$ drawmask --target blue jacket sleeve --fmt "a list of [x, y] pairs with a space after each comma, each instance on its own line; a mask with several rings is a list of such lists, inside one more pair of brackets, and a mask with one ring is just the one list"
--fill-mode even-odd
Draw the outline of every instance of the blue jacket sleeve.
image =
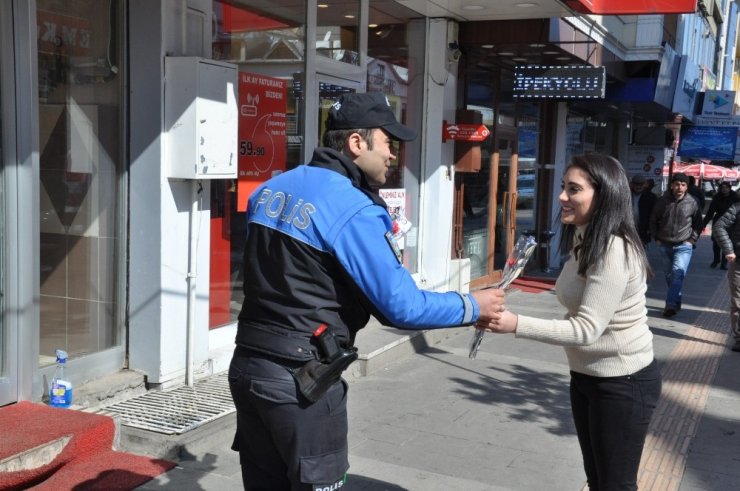
[[478, 306], [472, 296], [455, 292], [439, 293], [419, 289], [406, 269], [398, 262], [386, 234], [390, 229], [390, 221], [385, 210], [376, 206], [369, 206], [362, 209], [336, 231], [330, 242], [334, 255], [370, 301], [392, 326], [407, 329], [423, 329], [447, 327], [471, 324], [477, 320], [479, 313]]

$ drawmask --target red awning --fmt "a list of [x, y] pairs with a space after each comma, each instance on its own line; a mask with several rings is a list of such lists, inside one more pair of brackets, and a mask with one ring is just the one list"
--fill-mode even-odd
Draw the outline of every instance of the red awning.
[[[674, 163], [673, 174], [682, 173], [692, 177], [697, 177], [706, 180], [719, 180], [734, 181], [738, 180], [738, 171], [736, 170], [703, 162], [687, 164], [685, 163]], [[663, 176], [666, 178], [669, 174], [668, 166], [663, 166]]]
[[566, 5], [578, 12], [588, 14], [613, 15], [663, 14], [692, 13], [696, 11], [696, 0], [562, 0]]
[[222, 8], [223, 24], [223, 31], [229, 33], [283, 29], [291, 26], [276, 19], [263, 16], [240, 7], [236, 7], [228, 4], [223, 4]]

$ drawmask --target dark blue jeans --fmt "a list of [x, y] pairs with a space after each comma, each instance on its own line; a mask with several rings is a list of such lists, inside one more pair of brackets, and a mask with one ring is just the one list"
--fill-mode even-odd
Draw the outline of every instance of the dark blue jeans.
[[676, 308], [681, 306], [682, 298], [682, 289], [684, 280], [687, 273], [693, 250], [693, 244], [686, 242], [675, 245], [661, 244], [660, 247], [662, 252], [664, 273], [665, 278], [668, 289], [666, 297], [666, 307]]
[[661, 374], [654, 359], [650, 365], [631, 375], [616, 377], [597, 377], [571, 372], [571, 382], [570, 391], [573, 416], [582, 453], [589, 489], [593, 491], [637, 490], [637, 475], [642, 452], [650, 421], [657, 404], [661, 390]]

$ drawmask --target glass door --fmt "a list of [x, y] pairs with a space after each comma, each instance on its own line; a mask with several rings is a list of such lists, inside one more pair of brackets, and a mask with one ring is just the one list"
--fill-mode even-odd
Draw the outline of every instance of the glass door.
[[492, 185], [495, 190], [496, 204], [496, 216], [494, 238], [493, 268], [498, 270], [502, 269], [517, 237], [517, 208], [518, 196], [517, 192], [518, 176], [518, 134], [516, 128], [500, 125], [495, 129], [494, 138], [495, 143], [492, 159], [492, 166], [494, 177]]
[[490, 285], [498, 280], [508, 255], [512, 248], [517, 235], [517, 185], [518, 141], [516, 128], [502, 125], [494, 128], [494, 135], [481, 146], [481, 167], [479, 171], [456, 174], [456, 184], [458, 196], [457, 217], [455, 221], [462, 224], [461, 239], [459, 246], [458, 257], [470, 258], [471, 288], [478, 288]]
[[7, 292], [6, 255], [9, 242], [6, 227], [6, 165], [10, 164], [11, 157], [14, 152], [12, 132], [14, 125], [10, 123], [13, 113], [13, 95], [12, 91], [14, 71], [12, 63], [12, 48], [13, 44], [11, 24], [11, 2], [1, 2], [0, 7], [0, 65], [3, 69], [0, 73], [0, 406], [12, 403], [18, 400], [17, 345], [17, 339], [7, 321], [6, 290]]

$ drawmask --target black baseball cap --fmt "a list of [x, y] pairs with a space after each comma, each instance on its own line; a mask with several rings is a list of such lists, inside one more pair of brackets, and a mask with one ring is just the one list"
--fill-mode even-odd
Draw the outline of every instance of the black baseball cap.
[[369, 93], [350, 93], [342, 95], [330, 108], [326, 124], [326, 130], [356, 129], [383, 128], [394, 140], [409, 141], [415, 139], [417, 132], [398, 122], [385, 95], [378, 92]]
[[672, 175], [671, 182], [682, 182], [688, 184], [689, 184], [689, 177], [684, 173], [676, 173]]

